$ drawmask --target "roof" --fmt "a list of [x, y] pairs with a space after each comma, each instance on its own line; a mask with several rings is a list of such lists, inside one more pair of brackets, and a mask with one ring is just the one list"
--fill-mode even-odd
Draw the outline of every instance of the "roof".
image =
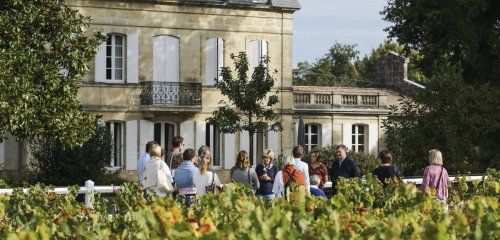
[[211, 5], [223, 5], [244, 6], [267, 7], [274, 8], [278, 8], [286, 10], [290, 10], [295, 11], [300, 9], [301, 7], [298, 0], [179, 0], [179, 2], [190, 3], [204, 4]]

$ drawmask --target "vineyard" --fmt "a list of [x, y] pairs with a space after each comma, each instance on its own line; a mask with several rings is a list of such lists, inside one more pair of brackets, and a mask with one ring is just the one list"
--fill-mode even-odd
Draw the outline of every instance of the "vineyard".
[[197, 203], [189, 208], [185, 208], [170, 198], [145, 197], [137, 184], [125, 184], [114, 197], [96, 195], [93, 210], [86, 207], [84, 203], [77, 201], [78, 187], [73, 187], [70, 194], [60, 195], [49, 192], [50, 188], [42, 185], [35, 185], [26, 193], [17, 188], [12, 195], [0, 195], [0, 238], [5, 239], [195, 239], [332, 239], [340, 238], [353, 239], [500, 239], [500, 215], [498, 207], [500, 192], [500, 171], [489, 169], [486, 179], [467, 185], [464, 179], [458, 179], [449, 190], [452, 203], [445, 205], [434, 200], [433, 196], [422, 192], [413, 184], [402, 184], [390, 183], [384, 188], [370, 175], [365, 176], [365, 180], [353, 179], [340, 181], [338, 194], [331, 199], [323, 200], [298, 192], [293, 193], [289, 202], [282, 199], [264, 201], [254, 197], [252, 191], [244, 186], [232, 185], [221, 195], [207, 195], [199, 198]]

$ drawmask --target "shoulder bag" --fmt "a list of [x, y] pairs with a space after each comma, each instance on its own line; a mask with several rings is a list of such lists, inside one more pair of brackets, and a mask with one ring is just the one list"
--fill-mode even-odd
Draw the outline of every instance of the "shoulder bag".
[[211, 193], [216, 195], [220, 193], [221, 192], [221, 188], [215, 184], [215, 174], [216, 173], [212, 172], [212, 181], [211, 185], [205, 186], [206, 193]]
[[161, 161], [162, 160], [157, 160], [159, 165], [157, 172], [157, 187], [159, 191], [166, 193], [171, 193], [175, 190], [174, 189], [170, 180], [166, 175], [164, 171], [163, 170], [163, 165]]

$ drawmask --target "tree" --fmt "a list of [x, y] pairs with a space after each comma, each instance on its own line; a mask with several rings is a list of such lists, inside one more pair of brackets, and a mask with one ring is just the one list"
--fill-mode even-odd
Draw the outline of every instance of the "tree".
[[416, 50], [424, 56], [421, 67], [425, 70], [426, 76], [431, 76], [436, 60], [440, 62], [443, 58], [462, 69], [465, 82], [470, 84], [493, 83], [500, 84], [500, 1], [496, 0], [444, 1], [426, 0], [390, 0], [385, 8], [381, 13], [386, 21], [393, 24], [386, 29], [390, 38], [394, 38], [408, 50]]
[[88, 70], [90, 61], [94, 58], [99, 42], [104, 38], [98, 34], [92, 36], [85, 32], [90, 19], [81, 15], [76, 11], [70, 8], [61, 0], [2, 0], [0, 4], [0, 142], [5, 138], [5, 132], [9, 132], [21, 139], [31, 139], [38, 136], [56, 137], [62, 142], [71, 146], [83, 143], [93, 135], [97, 118], [84, 110], [77, 99], [78, 81]]
[[106, 169], [110, 162], [112, 150], [111, 133], [105, 126], [97, 125], [94, 131], [95, 133], [88, 141], [84, 142], [82, 146], [70, 148], [66, 147], [64, 142], [57, 138], [47, 137], [38, 137], [30, 142], [33, 159], [30, 165], [31, 172], [30, 173], [33, 182], [40, 182], [59, 186], [63, 186], [77, 184], [81, 185], [85, 181], [90, 179], [94, 181], [106, 181], [105, 177]]
[[[244, 131], [248, 131], [250, 147], [249, 151], [250, 159], [253, 165], [253, 137], [254, 133], [261, 133], [271, 131], [281, 131], [282, 127], [279, 121], [279, 115], [271, 108], [278, 103], [278, 95], [268, 95], [275, 83], [275, 79], [269, 74], [268, 69], [269, 60], [267, 57], [262, 59], [251, 75], [251, 79], [248, 78], [249, 63], [245, 52], [240, 52], [237, 56], [231, 53], [231, 58], [234, 62], [236, 73], [234, 77], [232, 70], [228, 67], [221, 67], [221, 73], [222, 79], [216, 83], [216, 87], [220, 90], [222, 94], [228, 98], [229, 102], [223, 100], [219, 103], [222, 104], [213, 114], [213, 116], [207, 119], [210, 123], [220, 127], [221, 132], [226, 133], [231, 133]], [[237, 110], [230, 107], [235, 106]]]

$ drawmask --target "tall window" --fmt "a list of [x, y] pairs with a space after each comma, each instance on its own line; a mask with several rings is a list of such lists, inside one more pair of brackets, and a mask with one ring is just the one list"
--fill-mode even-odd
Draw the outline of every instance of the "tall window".
[[205, 138], [205, 145], [211, 148], [212, 164], [213, 166], [217, 167], [221, 166], [221, 140], [220, 136], [221, 136], [220, 130], [218, 126], [207, 123], [206, 125]]
[[158, 142], [161, 146], [165, 148], [168, 153], [172, 150], [172, 139], [174, 136], [175, 127], [173, 124], [167, 123], [155, 123], [154, 126], [154, 141]]
[[315, 148], [319, 147], [319, 125], [315, 124], [305, 124], [305, 136], [306, 134], [305, 143], [305, 151], [308, 152], [309, 152]]
[[255, 67], [257, 67], [263, 59], [265, 59], [268, 55], [268, 42], [267, 42], [263, 40], [252, 40], [250, 44], [249, 61], [250, 74], [252, 75]]
[[215, 83], [221, 79], [220, 72], [221, 67], [223, 67], [224, 63], [223, 59], [224, 51], [224, 42], [222, 38], [208, 38], [205, 43], [205, 62], [206, 66], [205, 73], [205, 85], [215, 85]]
[[124, 74], [125, 64], [125, 38], [123, 35], [113, 34], [109, 34], [106, 44], [106, 80], [117, 81], [123, 81], [125, 73]]
[[109, 167], [121, 167], [122, 165], [124, 153], [124, 134], [123, 123], [115, 121], [108, 121], [110, 122], [106, 122], [106, 126], [109, 131], [110, 131], [112, 140], [112, 150], [110, 163]]
[[358, 125], [360, 124], [356, 125], [352, 125], [352, 147], [355, 152], [364, 152], [366, 143], [365, 144], [366, 139], [365, 134], [366, 136], [366, 130], [364, 125]]
[[179, 71], [180, 44], [180, 40], [177, 36], [163, 35], [153, 37], [153, 81], [168, 82], [179, 82]]

